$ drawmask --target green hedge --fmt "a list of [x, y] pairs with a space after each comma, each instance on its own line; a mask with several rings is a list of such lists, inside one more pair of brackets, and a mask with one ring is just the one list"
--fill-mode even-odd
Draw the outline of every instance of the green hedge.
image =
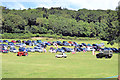
[[2, 39], [26, 39], [31, 38], [32, 34], [30, 33], [25, 33], [27, 34], [21, 33], [5, 33], [1, 35]]
[[5, 34], [1, 34], [2, 39], [30, 39], [32, 37], [45, 37], [59, 39], [63, 39], [76, 40], [96, 40], [96, 38], [82, 37], [78, 37], [74, 36], [76, 37], [65, 36], [54, 34], [40, 34], [36, 33], [38, 34], [27, 33], [23, 34], [25, 33], [3, 33]]

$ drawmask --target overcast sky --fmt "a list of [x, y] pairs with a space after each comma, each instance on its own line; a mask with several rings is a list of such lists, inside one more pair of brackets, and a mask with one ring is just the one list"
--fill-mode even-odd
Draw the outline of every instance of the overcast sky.
[[82, 9], [84, 8], [94, 10], [92, 9], [96, 10], [99, 9], [106, 10], [108, 9], [115, 10], [118, 5], [119, 0], [3, 0], [5, 1], [1, 0], [0, 0], [1, 4], [0, 5], [4, 6], [11, 9], [21, 9], [19, 8], [23, 9], [32, 8], [43, 7], [47, 8], [54, 7], [59, 7], [66, 8], [74, 10]]

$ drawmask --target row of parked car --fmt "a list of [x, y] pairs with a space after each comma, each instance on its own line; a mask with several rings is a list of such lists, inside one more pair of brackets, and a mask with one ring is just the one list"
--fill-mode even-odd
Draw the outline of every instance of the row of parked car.
[[[71, 41], [62, 41], [64, 42], [58, 41], [52, 41], [54, 42], [47, 41], [49, 42], [45, 41], [43, 42], [40, 40], [34, 41], [33, 39], [32, 41], [30, 40], [24, 41], [26, 40], [20, 41], [22, 40], [15, 40], [17, 41], [13, 40], [9, 42], [8, 40], [0, 40], [0, 43], [5, 43], [3, 42], [7, 43], [11, 43], [10, 42], [14, 44], [15, 43], [20, 43], [18, 44], [22, 43], [26, 43], [24, 44], [33, 46], [39, 44], [40, 42], [40, 44], [53, 45], [55, 42], [57, 45], [64, 46], [76, 46], [77, 45], [82, 47], [83, 46], [99, 46], [100, 47], [105, 45], [103, 43], [99, 44], [87, 44], [83, 43], [79, 44], [75, 42]], [[33, 44], [34, 44], [35, 45], [33, 45]]]
[[[65, 47], [59, 48], [58, 49], [50, 48], [50, 50], [48, 51], [53, 52], [73, 52], [74, 50], [78, 52], [85, 51], [89, 51], [96, 50], [94, 51], [105, 50], [112, 50], [112, 51], [117, 53], [120, 52], [120, 48], [116, 49], [118, 48], [110, 48], [104, 47], [106, 48], [100, 48], [104, 46], [104, 43], [98, 44], [87, 44], [83, 43], [79, 44], [75, 42], [70, 41], [66, 41], [60, 42], [62, 41], [55, 41], [51, 42], [47, 41], [49, 42], [45, 41], [43, 42], [40, 40], [33, 41], [35, 40], [31, 41], [31, 40], [24, 41], [26, 40], [20, 41], [22, 40], [15, 40], [17, 41], [13, 40], [9, 42], [8, 40], [0, 40], [0, 44], [1, 42], [2, 44], [1, 43], [0, 46], [10, 47], [10, 50], [8, 51], [13, 52], [18, 52], [18, 50], [16, 50], [15, 46], [18, 47], [25, 47], [27, 45], [32, 46], [36, 46], [33, 48], [27, 48], [28, 52], [42, 52], [43, 51], [41, 47], [45, 47], [42, 45], [48, 45], [48, 46], [56, 44], [60, 46], [74, 46], [75, 48], [74, 49]], [[8, 52], [6, 49], [2, 48], [0, 50], [2, 52]], [[8, 43], [9, 44], [4, 44], [4, 43]]]

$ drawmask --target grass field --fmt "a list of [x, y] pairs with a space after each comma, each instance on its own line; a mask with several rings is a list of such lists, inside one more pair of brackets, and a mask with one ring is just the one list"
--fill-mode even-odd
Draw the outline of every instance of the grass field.
[[[59, 53], [48, 53], [50, 52], [44, 53], [40, 53], [34, 52], [36, 53], [30, 53], [29, 51], [29, 56], [24, 56], [20, 57], [16, 56], [16, 54], [15, 53], [11, 53], [9, 52], [8, 54], [4, 54], [0, 53], [1, 56], [2, 54], [2, 77], [5, 78], [103, 78], [107, 77], [114, 76], [118, 75], [118, 54], [113, 54], [113, 57], [110, 59], [104, 59], [106, 58], [101, 59], [97, 59], [95, 55], [92, 55], [92, 52], [85, 52], [87, 53], [82, 52], [78, 52], [75, 54], [66, 54], [69, 56], [65, 59], [66, 58], [55, 58], [55, 55]], [[99, 43], [104, 42], [106, 47], [116, 47], [119, 45], [115, 44], [113, 46], [109, 45], [107, 45], [107, 42], [99, 40], [89, 40], [85, 41], [75, 41], [79, 43], [85, 42], [83, 43]], [[56, 41], [56, 39], [49, 39], [43, 38], [42, 41]], [[48, 50], [50, 46], [46, 48]], [[11, 40], [10, 38], [9, 40]], [[63, 41], [62, 39], [61, 41]]]

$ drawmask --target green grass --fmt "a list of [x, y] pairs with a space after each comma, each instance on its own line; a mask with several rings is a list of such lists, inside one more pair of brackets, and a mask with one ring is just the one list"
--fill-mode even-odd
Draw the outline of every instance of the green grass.
[[[0, 53], [0, 55], [2, 54], [2, 77], [5, 78], [102, 78], [107, 77], [114, 76], [118, 75], [118, 54], [113, 54], [113, 56], [111, 59], [107, 59], [103, 58], [104, 59], [97, 59], [95, 55], [92, 55], [92, 52], [85, 52], [87, 53], [82, 52], [78, 52], [75, 54], [67, 54], [68, 56], [68, 58], [55, 58], [55, 55], [59, 53], [48, 53], [50, 52], [44, 53], [36, 53], [38, 52], [33, 53], [29, 53], [29, 56], [23, 56], [19, 57], [14, 53], [10, 53], [10, 52], [7, 54], [5, 54]], [[105, 44], [108, 43], [100, 40], [96, 41], [92, 41], [93, 40], [89, 41], [75, 41], [81, 43], [83, 42], [88, 43], [99, 43], [104, 42]], [[113, 47], [117, 47], [117, 44], [112, 45], [114, 46], [107, 45], [105, 46]], [[56, 41], [56, 39], [48, 39], [48, 41]], [[44, 37], [42, 40], [43, 41], [47, 41]], [[48, 50], [50, 46], [46, 48]], [[62, 39], [61, 41], [63, 41]]]

